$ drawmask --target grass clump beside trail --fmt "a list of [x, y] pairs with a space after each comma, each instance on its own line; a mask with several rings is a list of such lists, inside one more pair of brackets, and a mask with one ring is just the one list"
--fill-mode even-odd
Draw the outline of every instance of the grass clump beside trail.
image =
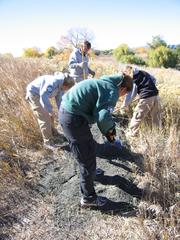
[[[144, 168], [143, 172], [134, 172], [134, 183], [145, 191], [145, 196], [139, 205], [139, 217], [126, 218], [119, 216], [103, 217], [102, 222], [98, 222], [95, 228], [93, 228], [95, 239], [101, 239], [100, 236], [107, 236], [108, 239], [143, 239], [143, 231], [146, 232], [146, 239], [177, 239], [180, 234], [179, 223], [180, 215], [180, 187], [179, 183], [180, 177], [179, 173], [180, 165], [180, 97], [180, 72], [175, 70], [165, 69], [145, 68], [145, 70], [154, 75], [157, 79], [157, 84], [160, 91], [160, 95], [162, 107], [162, 116], [163, 128], [159, 131], [149, 129], [142, 126], [140, 136], [132, 144], [133, 150], [142, 154], [144, 159]], [[60, 70], [67, 64], [63, 62], [55, 63], [51, 60], [43, 59], [29, 59], [16, 58], [6, 59], [0, 58], [0, 105], [1, 109], [0, 116], [0, 178], [1, 182], [0, 186], [1, 200], [2, 206], [7, 202], [10, 204], [21, 196], [28, 202], [24, 189], [24, 180], [29, 167], [28, 162], [31, 162], [33, 158], [33, 152], [29, 158], [26, 151], [35, 151], [31, 149], [41, 148], [42, 138], [36, 120], [25, 98], [27, 84], [38, 76], [45, 74], [50, 74], [55, 71]], [[112, 60], [96, 58], [94, 62], [90, 62], [91, 66], [96, 72], [98, 77], [105, 74], [116, 74], [124, 65], [119, 66]], [[132, 105], [131, 110], [127, 116], [127, 120], [131, 118], [134, 105]], [[112, 232], [106, 227], [110, 225], [114, 231]], [[121, 103], [120, 101], [117, 106], [117, 113]], [[133, 231], [137, 231], [134, 236], [137, 238], [133, 238]], [[2, 219], [2, 212], [0, 208], [0, 214]], [[7, 207], [6, 213], [8, 216], [8, 209]], [[91, 231], [89, 227], [86, 232]], [[90, 220], [95, 223], [97, 220]], [[92, 232], [90, 237], [93, 239]], [[36, 159], [40, 159], [39, 155]], [[133, 224], [133, 228], [129, 225]]]

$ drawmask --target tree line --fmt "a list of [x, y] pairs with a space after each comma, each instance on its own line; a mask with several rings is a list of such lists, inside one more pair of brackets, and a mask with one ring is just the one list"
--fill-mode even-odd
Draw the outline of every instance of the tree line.
[[[126, 44], [120, 44], [117, 48], [104, 50], [92, 49], [93, 55], [98, 56], [104, 55], [113, 56], [117, 59], [116, 60], [122, 63], [127, 63], [139, 65], [143, 65], [152, 67], [156, 67], [175, 68], [180, 69], [180, 45], [167, 45], [166, 41], [164, 41], [159, 35], [153, 37], [151, 42], [146, 44], [148, 46], [132, 49]], [[61, 36], [59, 43], [58, 42], [59, 47], [52, 46], [48, 48], [42, 53], [39, 48], [35, 47], [23, 49], [23, 57], [45, 57], [50, 59], [56, 57], [60, 60], [64, 60], [68, 59], [70, 53], [73, 46], [78, 47], [83, 39], [91, 40], [93, 39], [92, 35], [85, 29], [78, 30], [70, 29], [67, 36]], [[3, 55], [5, 57], [10, 57], [13, 55], [8, 53]]]

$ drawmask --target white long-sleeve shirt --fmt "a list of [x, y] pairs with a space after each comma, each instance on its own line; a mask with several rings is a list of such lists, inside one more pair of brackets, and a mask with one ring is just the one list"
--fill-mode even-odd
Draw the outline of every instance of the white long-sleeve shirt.
[[57, 74], [59, 75], [47, 75], [41, 76], [35, 79], [35, 80], [28, 84], [27, 88], [27, 92], [26, 96], [28, 97], [29, 92], [30, 93], [39, 96], [42, 107], [47, 111], [51, 113], [53, 109], [52, 105], [50, 102], [50, 98], [55, 97], [55, 99], [58, 109], [60, 106], [60, 105], [63, 93], [62, 87], [64, 80], [64, 74], [62, 73]]
[[[88, 78], [88, 74], [90, 74], [95, 73], [89, 68], [88, 63], [89, 59], [87, 54], [84, 55], [86, 56], [82, 56], [82, 52], [81, 49], [75, 48], [71, 54], [70, 56], [68, 66], [69, 64], [69, 70], [71, 75], [75, 80], [75, 82], [78, 82], [84, 79], [85, 76], [85, 79]], [[83, 68], [79, 67], [79, 63], [81, 63], [84, 62], [84, 64]]]

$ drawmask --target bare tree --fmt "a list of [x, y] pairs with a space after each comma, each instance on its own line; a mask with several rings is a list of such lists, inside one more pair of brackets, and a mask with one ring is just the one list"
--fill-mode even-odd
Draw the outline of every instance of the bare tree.
[[71, 46], [77, 47], [82, 44], [83, 41], [85, 40], [92, 41], [94, 37], [94, 34], [92, 32], [85, 28], [72, 28], [67, 31], [67, 35], [63, 36], [61, 36], [59, 43], [58, 41], [58, 45], [61, 49], [64, 48], [65, 48], [70, 45]]
[[72, 47], [71, 46], [71, 43], [67, 36], [63, 35], [62, 35], [57, 43], [58, 49], [61, 50], [68, 48]]

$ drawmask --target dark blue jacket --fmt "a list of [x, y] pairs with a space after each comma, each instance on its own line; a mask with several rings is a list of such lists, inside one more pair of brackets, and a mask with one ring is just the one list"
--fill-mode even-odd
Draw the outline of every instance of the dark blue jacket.
[[153, 96], [157, 96], [158, 94], [158, 89], [156, 87], [151, 75], [148, 73], [144, 71], [138, 71], [138, 73], [134, 74], [133, 78], [135, 85], [136, 83], [137, 88], [137, 92], [140, 96], [140, 98], [145, 99], [143, 98], [148, 98]]

